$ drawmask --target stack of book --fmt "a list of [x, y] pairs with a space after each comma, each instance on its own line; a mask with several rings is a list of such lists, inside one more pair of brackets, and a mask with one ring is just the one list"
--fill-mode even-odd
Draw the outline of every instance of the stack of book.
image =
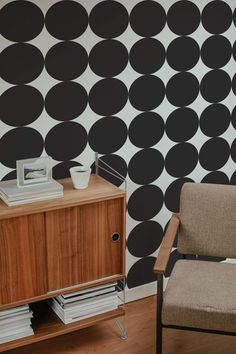
[[32, 311], [30, 310], [28, 305], [21, 306], [0, 311], [0, 343], [5, 343], [14, 340], [29, 336], [34, 334], [33, 330], [31, 326], [31, 319], [33, 316]]
[[33, 186], [21, 187], [17, 187], [17, 180], [0, 181], [0, 197], [8, 206], [12, 206], [24, 204], [49, 199], [55, 198], [63, 196], [63, 186], [57, 182], [58, 181], [53, 180], [47, 183], [38, 184]]
[[64, 323], [66, 324], [87, 318], [96, 315], [109, 311], [116, 309], [118, 306], [118, 294], [116, 288], [116, 282], [107, 284], [68, 294], [60, 295], [56, 297], [49, 300], [49, 303], [53, 310]]

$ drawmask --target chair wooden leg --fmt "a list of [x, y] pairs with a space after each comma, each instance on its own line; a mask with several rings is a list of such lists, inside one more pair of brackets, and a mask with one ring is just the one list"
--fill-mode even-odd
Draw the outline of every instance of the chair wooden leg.
[[163, 291], [163, 276], [162, 274], [158, 274], [157, 277], [157, 315], [156, 334], [156, 354], [162, 354], [162, 328], [161, 317], [162, 309]]

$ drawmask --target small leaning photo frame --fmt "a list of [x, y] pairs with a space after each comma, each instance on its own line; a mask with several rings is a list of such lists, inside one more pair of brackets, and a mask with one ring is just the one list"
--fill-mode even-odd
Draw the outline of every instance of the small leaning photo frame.
[[48, 183], [52, 181], [52, 171], [51, 158], [48, 156], [44, 157], [40, 157], [21, 160], [16, 161], [17, 173], [17, 186], [20, 187], [25, 187], [40, 184]]

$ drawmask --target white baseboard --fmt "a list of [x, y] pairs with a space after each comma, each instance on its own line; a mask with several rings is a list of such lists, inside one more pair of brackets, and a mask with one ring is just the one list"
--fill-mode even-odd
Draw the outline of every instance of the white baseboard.
[[143, 298], [153, 295], [156, 295], [157, 291], [157, 283], [156, 281], [154, 282], [140, 286], [134, 288], [128, 289], [126, 287], [125, 293], [126, 303], [137, 300]]
[[[149, 296], [156, 295], [157, 293], [157, 281], [150, 283], [144, 285], [129, 289], [127, 287], [125, 290], [126, 303], [133, 301], [141, 299]], [[163, 283], [163, 291], [165, 291], [167, 283], [168, 283], [168, 278], [165, 278], [164, 276]]]

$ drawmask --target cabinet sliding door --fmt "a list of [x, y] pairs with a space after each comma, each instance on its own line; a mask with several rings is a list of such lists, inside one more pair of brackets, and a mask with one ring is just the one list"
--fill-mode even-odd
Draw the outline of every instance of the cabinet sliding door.
[[[122, 223], [122, 198], [119, 198], [110, 200], [73, 207], [52, 211], [46, 213], [47, 255], [48, 277], [48, 287], [49, 291], [60, 289], [80, 284], [110, 276], [122, 273]], [[114, 233], [121, 235], [118, 239], [111, 238]]]
[[46, 256], [45, 228], [44, 217], [44, 213], [31, 215], [23, 216], [0, 220], [0, 305], [11, 303], [26, 299], [26, 300], [47, 293]]

